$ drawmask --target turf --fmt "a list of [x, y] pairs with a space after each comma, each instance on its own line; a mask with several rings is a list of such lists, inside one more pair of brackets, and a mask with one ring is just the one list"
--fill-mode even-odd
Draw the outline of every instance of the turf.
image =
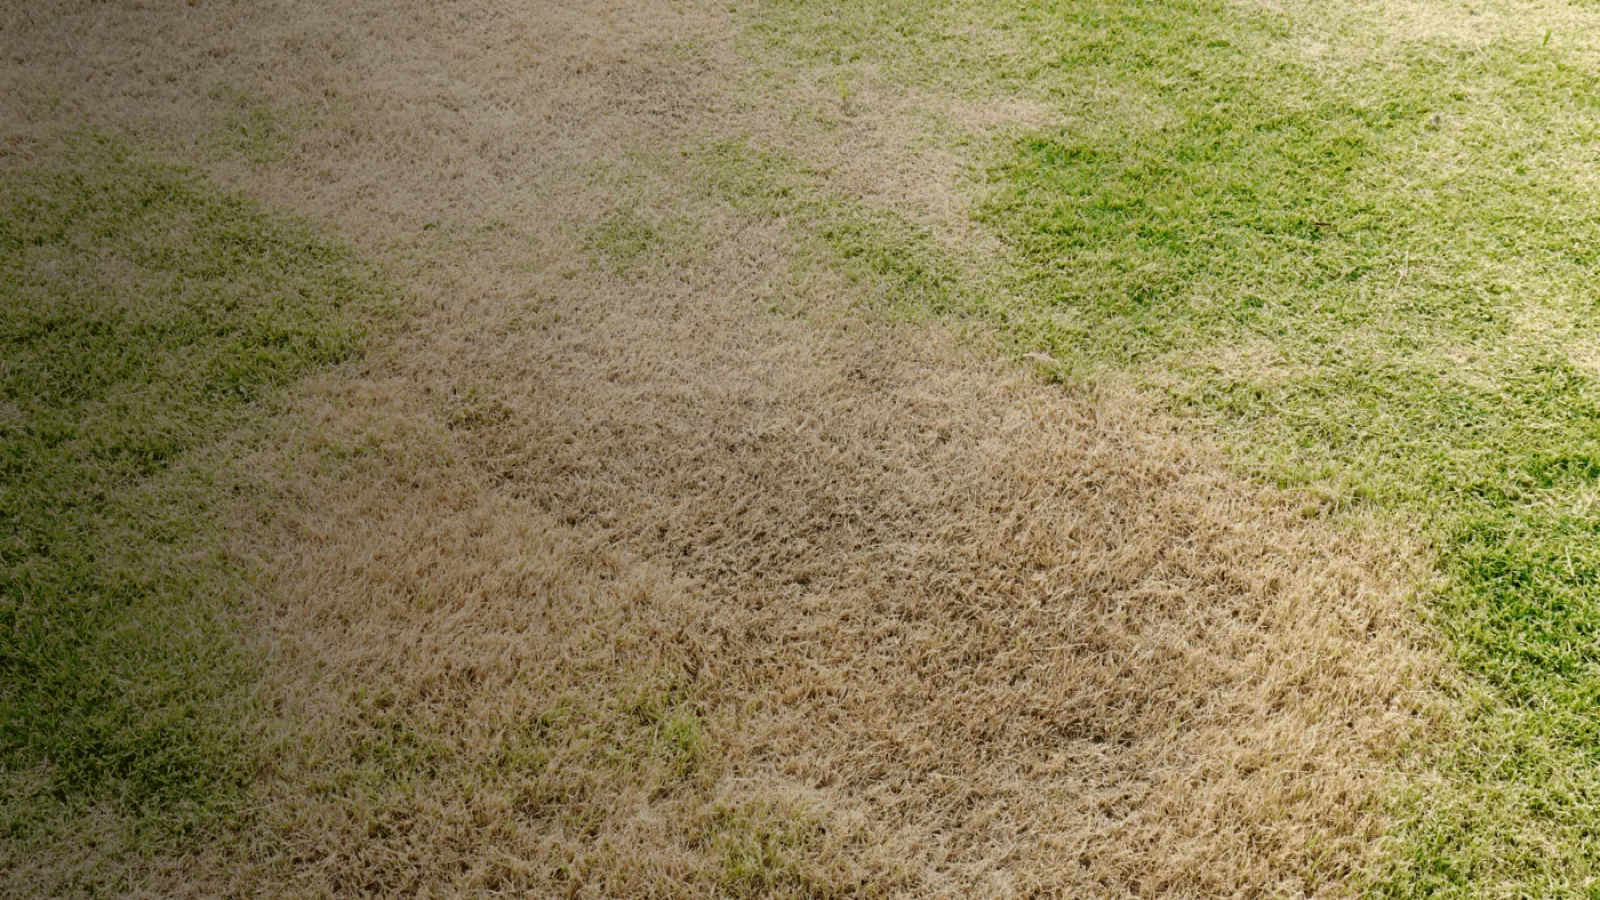
[[[1419, 600], [1465, 673], [1461, 729], [1416, 748], [1414, 794], [1395, 798], [1389, 854], [1359, 885], [1378, 896], [1574, 896], [1594, 891], [1594, 750], [1597, 415], [1592, 326], [1594, 51], [1576, 42], [1591, 19], [1578, 7], [1524, 3], [1028, 2], [766, 2], [752, 21], [753, 55], [783, 79], [796, 64], [823, 70], [842, 117], [872, 116], [885, 93], [1036, 103], [1052, 125], [1014, 130], [983, 150], [978, 217], [1017, 266], [974, 285], [931, 233], [892, 211], [785, 184], [787, 162], [732, 141], [710, 150], [718, 191], [804, 229], [870, 300], [999, 325], [1019, 352], [1046, 351], [1067, 379], [1133, 378], [1227, 439], [1242, 470], [1301, 492], [1346, 524], [1386, 518], [1418, 529], [1432, 543], [1440, 577]], [[270, 413], [275, 387], [354, 352], [364, 307], [383, 302], [379, 280], [336, 247], [184, 174], [92, 142], [37, 168], [0, 156], [0, 439], [5, 449], [0, 521], [0, 867], [107, 809], [149, 835], [199, 829], [252, 778], [253, 662], [234, 629], [232, 604], [252, 574], [230, 558], [214, 514], [235, 483], [212, 442]], [[377, 782], [398, 784], [393, 816], [340, 831], [354, 791], [315, 806], [288, 846], [345, 855], [323, 866], [347, 892], [451, 877], [466, 848], [591, 859], [593, 885], [639, 847], [636, 884], [707, 884], [659, 865], [644, 837], [694, 830], [693, 853], [720, 860], [714, 891], [819, 893], [804, 862], [824, 841], [806, 817], [747, 803], [700, 820], [701, 793], [657, 809], [642, 830], [615, 810], [647, 810], [656, 786], [708, 777], [727, 726], [678, 699], [559, 707], [505, 750], [507, 770], [533, 770], [535, 814], [553, 827], [509, 836], [501, 796], [440, 778], [436, 734], [407, 720], [494, 708], [519, 663], [564, 653], [560, 629], [600, 628], [629, 653], [663, 642], [645, 586], [604, 601], [572, 573], [595, 553], [547, 554], [548, 583], [583, 585], [513, 654], [490, 640], [529, 621], [523, 596], [457, 561], [387, 578], [376, 551], [486, 559], [523, 578], [527, 512], [453, 522], [428, 501], [415, 519], [331, 501], [322, 555], [286, 562], [310, 635], [363, 684], [377, 676], [371, 714], [329, 719]], [[986, 545], [991, 505], [910, 507], [900, 486], [788, 426], [873, 368], [771, 363], [786, 346], [728, 330], [737, 317], [679, 320], [673, 312], [534, 342], [515, 315], [442, 315], [412, 372], [468, 372], [524, 391], [464, 391], [446, 412], [459, 432], [503, 430], [556, 463], [494, 473], [544, 495], [565, 525], [595, 520], [594, 486], [626, 484], [655, 505], [612, 499], [646, 551], [683, 555], [679, 527], [705, 508], [701, 565], [727, 611], [790, 590], [726, 523], [806, 536], [839, 488], [862, 478], [856, 521], [880, 515], [892, 559], [932, 572]], [[334, 140], [293, 144], [288, 101], [239, 89], [163, 92], [237, 58], [237, 71], [335, 71], [349, 38], [321, 42], [246, 40], [212, 48], [168, 34], [222, 32], [204, 9], [162, 24], [85, 30], [58, 54], [14, 53], [51, 87], [18, 108], [79, 110], [76, 91], [144, 108], [151, 97], [209, 97], [226, 115], [198, 146], [264, 168], [311, 154], [309, 187], [276, 189], [369, 235], [406, 236], [407, 217], [490, 209], [545, 223], [553, 206], [521, 176], [614, 140], [612, 109], [701, 109], [639, 75], [619, 34], [603, 42], [613, 65], [525, 66], [526, 34], [485, 15], [508, 48], [425, 17], [392, 32], [431, 36], [401, 47], [373, 24], [350, 98], [403, 98]], [[945, 652], [969, 707], [909, 706], [861, 675], [874, 645], [850, 628], [834, 628], [838, 682], [882, 704], [859, 711], [853, 745], [819, 751], [811, 722], [777, 745], [852, 777], [910, 722], [957, 738], [967, 721], [1074, 698], [1071, 677], [1029, 682], [1030, 656], [985, 682], [969, 660], [1015, 635], [1011, 620]], [[749, 405], [725, 417], [715, 403], [639, 407], [631, 383], [683, 372], [670, 342], [759, 362], [770, 415], [765, 457], [722, 439], [696, 471], [635, 436], [666, 422], [692, 438], [749, 428]], [[538, 284], [577, 310], [616, 310], [624, 277], [584, 294], [585, 274], [636, 277], [643, 312], [688, 290], [645, 281], [661, 253], [694, 239], [671, 215], [611, 213], [586, 233], [593, 273], [574, 265]], [[1097, 728], [1131, 714], [1131, 730], [1253, 745], [1249, 720], [1201, 733], [1157, 703], [1194, 668], [1181, 653], [1107, 676], [1112, 703], [1083, 714]], [[981, 597], [1009, 604], [1005, 587], [1034, 551], [1060, 561], [1085, 535], [1104, 558], [1143, 541], [1097, 500], [1098, 473], [1040, 524], [1095, 510], [1083, 532], [977, 561]], [[867, 381], [825, 434], [835, 447], [883, 441], [874, 418], [916, 435], [929, 417]], [[1027, 785], [992, 808], [1037, 823], [1083, 798], [1070, 769], [972, 777], [976, 785]], [[1201, 796], [1223, 811], [1258, 784], [1271, 796], [1312, 763], [1291, 744], [1266, 743], [1269, 768]], [[450, 261], [470, 298], [524, 296], [529, 268], [512, 280], [486, 255]], [[508, 100], [467, 90], [488, 81], [456, 64], [481, 59], [526, 78], [509, 94], [533, 137], [504, 140]], [[1159, 510], [1135, 523], [1169, 522], [1126, 567], [1136, 572], [1207, 529]], [[987, 758], [1004, 745], [988, 734], [928, 746], [927, 769]], [[962, 426], [999, 434], [1004, 391], [952, 403]], [[896, 576], [857, 545], [800, 574]], [[454, 670], [474, 686], [391, 713], [392, 693], [448, 682]], [[960, 486], [996, 453], [974, 438], [937, 479]], [[1051, 722], [1016, 716], [1018, 758], [1062, 740]], [[1039, 629], [1053, 648], [1094, 629], [1093, 609]], [[485, 597], [477, 617], [442, 617], [413, 598]], [[1166, 840], [1115, 871], [1125, 888], [1153, 858], [1185, 868]], [[544, 382], [527, 363], [540, 348], [585, 361]], [[1235, 858], [1265, 855], [1282, 830], [1273, 819], [1245, 839]], [[1149, 472], [1133, 452], [1095, 457], [1095, 473]], [[731, 262], [693, 292], [762, 282]], [[932, 629], [959, 636], [972, 615], [932, 604]], [[775, 481], [769, 508], [744, 502], [768, 473], [821, 473]], [[593, 366], [590, 346], [630, 347], [627, 366]], [[1172, 767], [1130, 753], [1127, 783]], [[1018, 454], [1018, 471], [1061, 470], [1059, 456]], [[1184, 613], [1140, 600], [1138, 612], [1188, 626]], [[595, 115], [574, 116], [563, 91], [586, 92]], [[500, 178], [457, 182], [463, 158]], [[592, 428], [595, 408], [641, 430]], [[1198, 766], [1204, 789], [1242, 774]], [[1097, 440], [1086, 427], [1062, 431], [1068, 449]], [[713, 619], [693, 606], [677, 641]], [[387, 488], [423, 482], [398, 461]], [[702, 505], [677, 513], [695, 471]], [[587, 436], [564, 451], [544, 439], [567, 431]], [[1343, 876], [1312, 866], [1308, 890]], [[413, 652], [416, 631], [450, 638]], [[919, 834], [962, 834], [934, 817]], [[989, 495], [1012, 503], [1014, 482], [1002, 479]], [[596, 649], [596, 672], [625, 669]], [[578, 120], [594, 143], [567, 143]]]
[[[1001, 323], [1020, 349], [1050, 353], [1070, 379], [1132, 375], [1223, 436], [1243, 469], [1319, 499], [1328, 513], [1356, 522], [1375, 514], [1414, 525], [1431, 545], [1441, 578], [1419, 601], [1467, 678], [1459, 693], [1465, 725], [1447, 747], [1417, 747], [1415, 792], [1396, 800], [1392, 846], [1363, 884], [1375, 896], [1590, 896], [1599, 859], [1600, 597], [1600, 390], [1594, 367], [1596, 291], [1592, 283], [1600, 217], [1588, 147], [1600, 123], [1589, 57], [1559, 40], [1561, 8], [1476, 5], [1422, 11], [1446, 22], [1416, 27], [1417, 7], [1311, 8], [1191, 0], [949, 3], [767, 4], [753, 27], [756, 48], [794, 62], [961, 97], [1017, 96], [1050, 105], [1061, 124], [1011, 135], [980, 174], [980, 217], [1018, 262], [1008, 290], [950, 305]], [[1472, 26], [1479, 12], [1526, 20], [1521, 27]]]
[[178, 168], [144, 161], [110, 140], [82, 134], [68, 148], [0, 168], [0, 771], [7, 789], [0, 798], [0, 859], [89, 832], [86, 816], [111, 816], [124, 847], [154, 846], [206, 825], [239, 796], [258, 763], [247, 726], [258, 719], [250, 689], [255, 664], [235, 627], [250, 572], [230, 557], [215, 516], [241, 482], [208, 447], [270, 414], [275, 389], [316, 368], [334, 364], [356, 351], [375, 312], [393, 306], [391, 292], [372, 270], [301, 225], [283, 220]]

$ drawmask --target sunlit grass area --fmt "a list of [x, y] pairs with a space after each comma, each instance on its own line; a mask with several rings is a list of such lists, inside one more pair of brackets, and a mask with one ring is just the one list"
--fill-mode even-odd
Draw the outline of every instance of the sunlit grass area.
[[[1557, 1], [905, 0], [528, 4], [54, 5], [2, 17], [0, 187], [0, 895], [309, 895], [1574, 897], [1600, 892], [1600, 372], [1599, 11]], [[403, 291], [406, 325], [386, 329]]]
[[[1600, 197], [1594, 193], [1597, 77], [1591, 52], [1564, 39], [1580, 33], [1582, 13], [1562, 6], [1504, 5], [1321, 7], [1214, 2], [1091, 2], [974, 3], [770, 4], [753, 30], [759, 47], [791, 61], [969, 98], [1017, 97], [1048, 105], [1058, 125], [1018, 130], [973, 174], [983, 197], [977, 217], [1002, 240], [1016, 263], [1003, 291], [973, 290], [944, 306], [999, 324], [1020, 350], [1048, 352], [1066, 378], [1134, 377], [1225, 437], [1242, 469], [1308, 495], [1354, 524], [1375, 515], [1416, 528], [1430, 544], [1442, 579], [1418, 600], [1464, 673], [1464, 731], [1447, 746], [1417, 746], [1415, 795], [1395, 799], [1394, 845], [1365, 888], [1380, 896], [1587, 896], [1600, 854], [1600, 741], [1600, 540], [1600, 385], [1595, 368]], [[876, 255], [907, 261], [930, 244], [900, 236]]]

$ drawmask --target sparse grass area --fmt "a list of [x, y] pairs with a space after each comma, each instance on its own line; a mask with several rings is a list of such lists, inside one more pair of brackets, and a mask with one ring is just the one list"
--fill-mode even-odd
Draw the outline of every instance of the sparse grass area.
[[[1600, 386], [1594, 368], [1600, 211], [1591, 146], [1600, 126], [1592, 52], [1549, 39], [1576, 12], [1521, 4], [1469, 4], [1459, 9], [1271, 6], [1208, 1], [939, 3], [767, 4], [755, 29], [762, 47], [821, 68], [869, 67], [880, 78], [964, 97], [1015, 95], [1052, 104], [1062, 124], [1021, 135], [996, 151], [979, 217], [1014, 251], [1018, 273], [1003, 291], [970, 291], [950, 306], [1001, 324], [1020, 350], [1049, 352], [1069, 375], [1132, 374], [1227, 437], [1242, 467], [1277, 484], [1307, 492], [1332, 513], [1376, 514], [1415, 524], [1432, 544], [1443, 579], [1423, 602], [1468, 680], [1461, 738], [1449, 747], [1417, 747], [1430, 772], [1397, 808], [1389, 858], [1366, 885], [1378, 896], [1591, 896], [1600, 873], [1600, 769], [1595, 766], [1600, 688]], [[868, 250], [834, 238], [838, 216], [811, 217], [819, 235], [847, 258], [904, 260], [911, 242], [874, 237]]]
[[239, 481], [221, 460], [200, 460], [197, 452], [269, 413], [275, 389], [312, 370], [346, 359], [361, 345], [365, 325], [394, 298], [376, 273], [302, 226], [269, 217], [251, 202], [217, 189], [180, 169], [145, 162], [111, 142], [85, 135], [39, 165], [8, 161], [0, 171], [0, 786], [0, 873], [34, 853], [94, 854], [89, 834], [108, 815], [124, 852], [141, 852], [206, 827], [254, 777], [255, 666], [236, 639], [234, 602], [250, 573], [228, 557], [214, 513]]

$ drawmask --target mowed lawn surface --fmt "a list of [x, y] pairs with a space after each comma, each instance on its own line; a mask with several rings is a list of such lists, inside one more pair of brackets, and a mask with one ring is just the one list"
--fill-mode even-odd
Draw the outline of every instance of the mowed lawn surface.
[[374, 316], [394, 301], [383, 281], [333, 244], [181, 169], [145, 161], [110, 141], [83, 135], [68, 147], [34, 162], [8, 161], [0, 170], [0, 773], [0, 857], [8, 869], [39, 853], [93, 854], [95, 842], [158, 849], [213, 823], [241, 798], [262, 759], [249, 737], [263, 713], [253, 692], [257, 666], [236, 628], [242, 586], [251, 573], [229, 555], [217, 519], [220, 504], [249, 481], [205, 449], [269, 415], [277, 387], [353, 354]]
[[1394, 808], [1399, 821], [1386, 865], [1365, 888], [1382, 896], [1589, 896], [1600, 877], [1600, 487], [1600, 193], [1600, 70], [1588, 12], [1565, 4], [1260, 4], [1241, 2], [1046, 2], [771, 4], [755, 30], [761, 51], [834, 72], [841, 86], [868, 77], [966, 98], [1024, 99], [1049, 108], [1056, 124], [1016, 130], [973, 173], [983, 198], [977, 215], [1015, 257], [1008, 291], [974, 292], [962, 306], [1003, 328], [1021, 350], [1050, 353], [1065, 378], [1131, 375], [1224, 436], [1244, 470], [1318, 498], [1328, 513], [1358, 523], [1375, 514], [1418, 529], [1434, 552], [1441, 580], [1423, 588], [1419, 604], [1464, 672], [1462, 733], [1416, 749], [1418, 767], [1431, 770]]
[[[776, 80], [827, 83], [838, 121], [868, 113], [883, 96], [1028, 108], [1027, 122], [972, 135], [935, 117], [911, 118], [970, 167], [971, 244], [915, 223], [889, 200], [851, 196], [795, 147], [717, 136], [677, 155], [696, 174], [676, 186], [785, 223], [825, 249], [823, 264], [917, 315], [977, 322], [1069, 386], [1131, 382], [1225, 443], [1239, 472], [1306, 498], [1308, 518], [1414, 532], [1430, 549], [1435, 577], [1418, 583], [1414, 608], [1460, 670], [1435, 727], [1395, 763], [1387, 836], [1367, 870], [1299, 873], [1306, 888], [1384, 896], [1592, 897], [1600, 875], [1600, 291], [1599, 98], [1600, 16], [1564, 3], [1277, 4], [1222, 0], [830, 3], [770, 0], [734, 14], [754, 96]], [[98, 840], [129, 856], [182, 856], [231, 827], [267, 766], [258, 726], [275, 715], [237, 605], [254, 574], [229, 553], [218, 510], [251, 488], [212, 447], [270, 418], [281, 387], [352, 356], [395, 290], [337, 243], [181, 170], [85, 135], [39, 160], [0, 158], [0, 872], [57, 854], [63, 894], [134, 887], [94, 868]], [[500, 843], [541, 863], [503, 883], [604, 885], [619, 872], [657, 893], [851, 895], [888, 882], [840, 863], [871, 854], [807, 818], [724, 803], [721, 752], [737, 733], [691, 690], [627, 697], [609, 656], [604, 676], [552, 666], [553, 682], [581, 675], [603, 714], [554, 704], [534, 718], [528, 755], [468, 750], [454, 769], [426, 753], [390, 752], [380, 817], [319, 831], [350, 798], [307, 807], [300, 834], [353, 836], [346, 890], [431, 882], [519, 813], [508, 784], [532, 771], [542, 824]], [[541, 284], [600, 284], [587, 303], [660, 294], [645, 277], [678, 278], [658, 248], [693, 240], [624, 208], [587, 225], [587, 240]], [[523, 344], [472, 357], [478, 326], [439, 316], [459, 368], [485, 374], [480, 393], [450, 393], [458, 432], [503, 430], [537, 447], [545, 380], [502, 407], [486, 399], [518, 377]], [[294, 168], [297, 153], [345, 152], [337, 141], [301, 146], [264, 111], [236, 121], [250, 166]], [[425, 703], [393, 713], [393, 744], [432, 747]], [[675, 639], [645, 629], [638, 644], [665, 653], [720, 613], [692, 607]], [[531, 543], [522, 512], [495, 517], [516, 570]], [[638, 450], [574, 427], [585, 466]], [[731, 709], [766, 687], [748, 688], [696, 688]], [[461, 801], [450, 840], [428, 838], [427, 824]], [[705, 55], [691, 40], [662, 50], [660, 67]], [[1120, 889], [1173, 892], [1129, 867]], [[500, 591], [506, 621], [528, 621], [524, 598]], [[502, 692], [520, 716], [543, 700], [522, 688]], [[380, 121], [370, 128], [408, 147], [418, 132]], [[560, 467], [497, 476], [538, 486]], [[573, 380], [595, 398], [617, 379]], [[708, 414], [684, 426], [722, 432], [724, 420]], [[857, 749], [884, 737], [863, 717]], [[1017, 560], [997, 550], [994, 569], [1009, 577]], [[400, 620], [409, 600], [372, 614]], [[463, 618], [471, 635], [502, 633]], [[680, 853], [651, 857], [654, 838]], [[584, 624], [564, 607], [550, 622]], [[962, 618], [930, 619], [952, 634]]]

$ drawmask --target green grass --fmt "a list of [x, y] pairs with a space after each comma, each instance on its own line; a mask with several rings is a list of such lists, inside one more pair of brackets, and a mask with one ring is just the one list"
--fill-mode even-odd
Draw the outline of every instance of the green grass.
[[645, 220], [631, 209], [620, 209], [607, 216], [591, 230], [587, 246], [590, 253], [611, 265], [617, 272], [625, 272], [634, 267], [665, 241], [661, 228]]
[[786, 153], [752, 147], [745, 141], [719, 141], [702, 147], [692, 160], [697, 187], [749, 212], [784, 220], [811, 240], [797, 248], [790, 263], [803, 280], [806, 270], [823, 269], [841, 273], [878, 312], [887, 316], [919, 320], [940, 316], [963, 318], [985, 314], [964, 268], [930, 233], [893, 211], [876, 209], [829, 192], [825, 175]]
[[145, 162], [106, 140], [83, 136], [43, 164], [0, 168], [0, 775], [0, 848], [15, 858], [73, 833], [91, 809], [125, 822], [132, 846], [157, 846], [209, 822], [252, 778], [253, 665], [238, 636], [234, 603], [251, 575], [227, 554], [216, 517], [243, 478], [203, 452], [222, 437], [269, 416], [275, 390], [306, 373], [348, 358], [362, 344], [365, 323], [393, 303], [392, 292], [372, 270], [301, 225], [274, 218], [244, 199], [212, 187], [181, 169]]
[[822, 898], [846, 895], [847, 891], [811, 876], [800, 863], [818, 840], [820, 828], [799, 812], [776, 805], [752, 803], [740, 806], [717, 806], [695, 843], [713, 850], [720, 859], [721, 869], [718, 875], [718, 896], [733, 898], [754, 898], [778, 895]]
[[[622, 275], [635, 274], [648, 264], [681, 264], [693, 259], [697, 253], [696, 246], [700, 240], [691, 223], [681, 219], [650, 220], [632, 208], [619, 208], [608, 213], [587, 230], [585, 246], [593, 266]], [[595, 178], [596, 184], [606, 184], [609, 172]]]
[[[1507, 4], [1309, 8], [1197, 0], [1094, 0], [985, 3], [945, 0], [838, 5], [792, 0], [767, 4], [752, 28], [756, 52], [840, 73], [870, 71], [887, 80], [971, 99], [1012, 94], [1052, 106], [1065, 125], [1013, 135], [985, 163], [980, 219], [1009, 247], [1017, 264], [1004, 291], [938, 289], [942, 309], [999, 324], [1019, 349], [1048, 351], [1072, 377], [1130, 374], [1221, 434], [1247, 472], [1323, 499], [1331, 515], [1390, 517], [1411, 524], [1435, 552], [1442, 578], [1423, 603], [1467, 681], [1464, 736], [1449, 747], [1418, 747], [1431, 772], [1394, 805], [1399, 821], [1386, 863], [1363, 886], [1372, 896], [1600, 896], [1600, 370], [1600, 201], [1593, 148], [1600, 131], [1600, 72], [1593, 53], [1546, 37], [1584, 27], [1577, 8]], [[856, 251], [840, 225], [874, 218], [786, 189], [734, 189], [807, 212], [801, 223], [848, 263], [919, 286], [927, 279], [897, 269], [929, 242], [876, 226]], [[729, 168], [757, 172], [770, 163], [749, 152]], [[1415, 22], [1454, 19], [1461, 27], [1420, 29]]]
[[201, 146], [227, 157], [241, 159], [253, 166], [260, 167], [280, 162], [287, 156], [295, 130], [309, 117], [304, 113], [291, 113], [258, 101], [246, 93], [227, 85], [218, 84], [207, 95], [217, 105], [217, 125], [201, 137]]

